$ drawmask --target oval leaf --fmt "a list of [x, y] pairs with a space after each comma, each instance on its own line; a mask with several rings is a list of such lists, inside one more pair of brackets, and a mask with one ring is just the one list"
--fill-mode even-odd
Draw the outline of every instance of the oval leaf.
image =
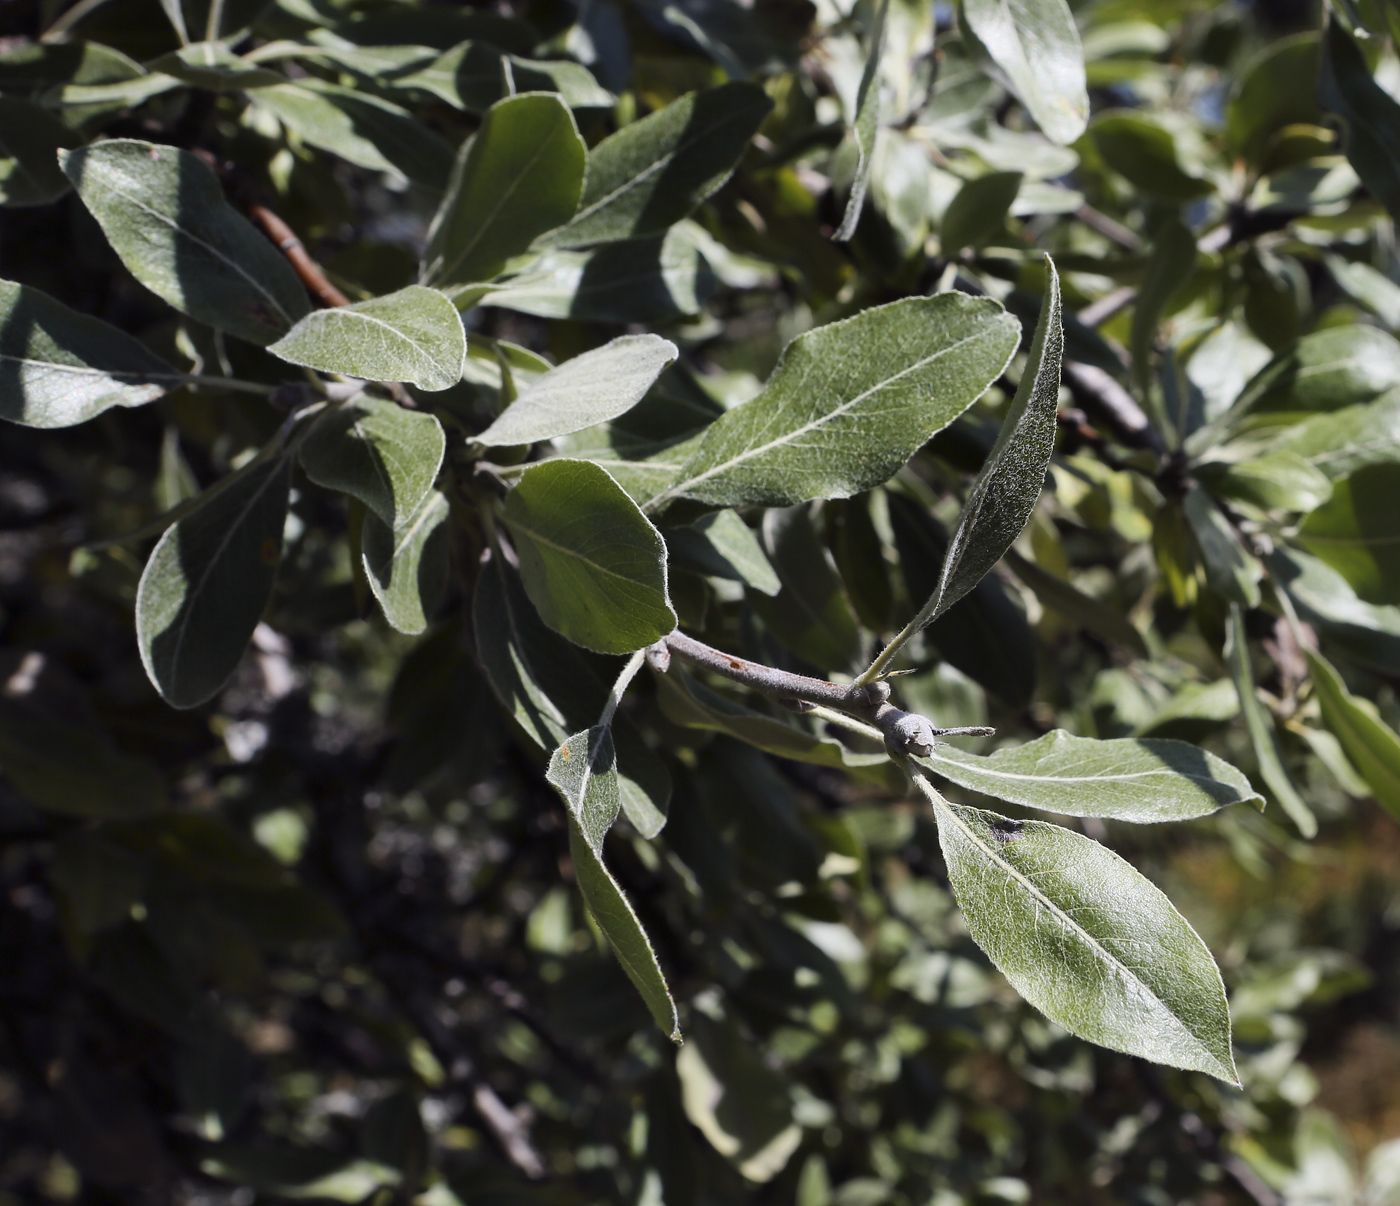
[[1331, 499], [1306, 517], [1299, 531], [1299, 540], [1309, 551], [1343, 575], [1362, 600], [1375, 604], [1391, 604], [1400, 598], [1400, 475], [1400, 462], [1370, 465], [1335, 483]]
[[842, 222], [834, 237], [838, 241], [849, 241], [856, 232], [873, 171], [879, 126], [881, 90], [880, 85], [880, 66], [883, 55], [889, 0], [881, 0], [874, 17], [873, 26], [869, 33], [867, 57], [857, 93], [855, 114], [851, 124], [851, 134], [857, 150], [857, 164]]
[[1326, 329], [1307, 335], [1275, 356], [1247, 384], [1232, 408], [1232, 417], [1254, 412], [1301, 412], [1305, 414], [1335, 411], [1347, 406], [1369, 402], [1400, 384], [1400, 342], [1379, 329], [1358, 324]]
[[411, 383], [428, 392], [449, 389], [461, 380], [466, 353], [466, 339], [460, 315], [453, 304], [437, 290], [414, 285], [377, 299], [310, 313], [268, 350], [290, 363], [367, 380]]
[[601, 858], [603, 841], [616, 819], [620, 809], [616, 756], [610, 726], [594, 726], [586, 731], [574, 734], [553, 751], [546, 772], [546, 779], [561, 795], [574, 821], [593, 852]]
[[1047, 276], [1044, 299], [1025, 370], [994, 445], [967, 498], [946, 555], [937, 591], [915, 621], [915, 630], [933, 621], [977, 585], [1024, 529], [1041, 495], [1054, 446], [1061, 366], [1064, 342], [1060, 288], [1057, 270], [1047, 256]]
[[361, 538], [362, 558], [368, 581], [390, 625], [402, 633], [417, 634], [425, 631], [444, 590], [448, 571], [446, 522], [449, 512], [448, 500], [440, 491], [430, 490], [416, 511], [409, 514], [393, 528], [371, 513], [366, 513]]
[[674, 631], [677, 621], [668, 599], [664, 540], [639, 509], [603, 468], [586, 461], [556, 459], [529, 468], [506, 497], [504, 515], [516, 545], [526, 590], [545, 623], [578, 645], [604, 653], [627, 653], [651, 644]]
[[1019, 993], [1051, 1020], [1082, 1039], [1170, 1066], [1205, 1072], [1232, 1084], [1238, 1083], [1231, 1050], [1228, 1006], [1219, 972], [1205, 944], [1161, 891], [1122, 858], [1088, 838], [1047, 822], [1009, 820], [994, 813], [951, 805], [940, 799], [935, 803], [942, 849], [953, 889], [972, 935]]
[[1019, 323], [995, 302], [954, 292], [931, 297], [911, 298], [877, 307], [802, 335], [789, 344], [762, 393], [730, 411], [710, 426], [673, 484], [648, 504], [649, 512], [680, 495], [724, 507], [760, 504], [787, 506], [814, 499], [848, 497], [886, 481], [926, 442], [968, 408], [1002, 374], [1019, 341]]
[[464, 144], [440, 209], [435, 217], [424, 259], [423, 282], [445, 287], [486, 281], [500, 273], [508, 259], [525, 251], [537, 237], [566, 223], [574, 214], [582, 191], [587, 152], [567, 105], [554, 94], [526, 94], [505, 99], [490, 107], [475, 135]]
[[1085, 131], [1089, 109], [1083, 51], [1074, 19], [1065, 0], [964, 0], [963, 11], [968, 27], [1006, 76], [1011, 86], [1047, 137], [1068, 146]]
[[192, 153], [136, 140], [114, 139], [60, 154], [60, 162], [85, 206], [90, 210], [122, 262], [142, 284], [188, 316], [259, 345], [271, 344], [310, 310], [306, 294], [293, 269], [273, 245], [227, 203], [214, 172]]
[[1333, 15], [1328, 20], [1323, 36], [1318, 96], [1325, 111], [1341, 118], [1345, 128], [1345, 144], [1347, 157], [1368, 189], [1393, 215], [1400, 215], [1400, 162], [1395, 151], [1400, 142], [1400, 104], [1373, 78], [1361, 49]]
[[387, 400], [362, 395], [320, 421], [302, 444], [299, 461], [313, 482], [358, 498], [392, 529], [416, 511], [433, 486], [445, 452], [445, 436], [438, 420], [432, 415], [407, 410]]
[[135, 611], [139, 649], [148, 676], [166, 701], [178, 708], [192, 708], [215, 695], [234, 672], [270, 597], [280, 555], [289, 497], [289, 461], [279, 456], [253, 463], [167, 529], [150, 556], [138, 586]]
[[772, 107], [772, 102], [756, 84], [738, 82], [697, 93], [689, 93], [655, 113], [629, 124], [599, 143], [588, 155], [585, 180], [577, 211], [563, 227], [539, 241], [557, 247], [581, 247], [600, 243], [640, 238], [661, 233], [690, 213], [729, 179], [746, 147]]
[[1239, 770], [1188, 742], [1166, 739], [1090, 739], [1056, 730], [1024, 745], [983, 757], [944, 745], [918, 761], [958, 785], [1008, 802], [1069, 816], [1108, 818], [1139, 823], [1191, 820], [1234, 804], [1262, 800]]
[[590, 913], [608, 941], [627, 975], [637, 988], [658, 1026], [674, 1041], [680, 1042], [679, 1017], [654, 949], [631, 904], [571, 817], [570, 824], [570, 850], [576, 879]]
[[97, 319], [75, 312], [36, 288], [0, 280], [0, 418], [32, 427], [55, 428], [79, 424], [114, 406], [132, 407], [151, 402], [182, 381], [182, 376], [129, 335]]
[[526, 444], [577, 432], [625, 413], [640, 401], [662, 370], [677, 359], [678, 351], [673, 343], [654, 334], [620, 336], [602, 347], [573, 358], [534, 381], [477, 439], [486, 447]]
[[1246, 728], [1254, 749], [1260, 776], [1274, 801], [1282, 807], [1303, 835], [1310, 838], [1317, 833], [1317, 821], [1307, 804], [1303, 801], [1284, 766], [1273, 721], [1258, 699], [1245, 636], [1243, 612], [1238, 603], [1231, 603], [1226, 625], [1224, 656], [1227, 668], [1234, 682]]
[[1321, 706], [1323, 721], [1340, 742], [1346, 754], [1365, 780], [1376, 800], [1400, 820], [1400, 738], [1381, 718], [1375, 703], [1351, 694], [1335, 669], [1317, 652], [1305, 648], [1313, 686]]

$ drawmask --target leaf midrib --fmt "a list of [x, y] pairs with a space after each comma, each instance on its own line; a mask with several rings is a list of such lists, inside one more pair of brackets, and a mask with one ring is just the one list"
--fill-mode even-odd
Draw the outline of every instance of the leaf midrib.
[[[859, 404], [911, 374], [926, 368], [942, 357], [956, 351], [967, 344], [982, 340], [996, 329], [990, 325], [983, 329], [962, 338], [870, 387], [836, 408], [765, 444], [749, 449], [695, 476], [670, 487], [647, 504], [642, 510], [653, 509], [700, 483], [757, 456], [791, 443], [811, 431], [817, 430], [845, 414]], [[744, 405], [752, 405], [762, 398], [762, 393]], [[728, 413], [741, 413], [741, 408]], [[702, 445], [697, 454], [704, 450]]]
[[938, 755], [937, 752], [919, 756], [923, 761], [934, 761], [968, 770], [977, 773], [1011, 780], [1058, 784], [1093, 783], [1117, 783], [1160, 776], [1183, 778], [1196, 782], [1219, 784], [1225, 787], [1231, 786], [1211, 776], [1182, 771], [1167, 767], [1122, 774], [1079, 776], [1048, 775], [1013, 772], [965, 763]]
[[1110, 951], [1017, 868], [994, 850], [988, 847], [962, 819], [954, 808], [941, 798], [934, 803], [942, 818], [949, 818], [961, 831], [969, 842], [993, 864], [1025, 889], [1033, 899], [1085, 942], [1092, 950], [1138, 985], [1150, 999], [1160, 1005], [1179, 1027], [1213, 1063], [1220, 1064], [1219, 1060], [1173, 1011], [1169, 1005], [1135, 972]]

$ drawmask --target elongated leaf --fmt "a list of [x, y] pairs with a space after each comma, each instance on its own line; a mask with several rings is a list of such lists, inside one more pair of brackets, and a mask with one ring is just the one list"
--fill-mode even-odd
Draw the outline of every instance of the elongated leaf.
[[1102, 114], [1095, 118], [1090, 131], [1097, 148], [1109, 166], [1126, 178], [1134, 187], [1146, 193], [1177, 202], [1189, 201], [1209, 195], [1214, 189], [1212, 184], [1189, 169], [1199, 165], [1184, 163], [1176, 129], [1162, 121], [1133, 110], [1121, 110]]
[[965, 248], [979, 246], [1000, 233], [1023, 180], [1021, 172], [990, 172], [964, 184], [944, 212], [940, 228], [940, 249], [943, 256], [952, 257]]
[[680, 1042], [679, 1017], [654, 949], [629, 901], [575, 822], [570, 820], [570, 848], [576, 879], [590, 913], [607, 939], [624, 970], [637, 988], [658, 1026], [675, 1042]]
[[400, 632], [415, 634], [425, 631], [446, 586], [449, 501], [440, 491], [430, 489], [415, 511], [407, 514], [392, 528], [373, 513], [366, 514], [361, 538], [362, 560], [368, 581], [390, 625]]
[[1022, 532], [1040, 497], [1054, 446], [1061, 366], [1064, 344], [1059, 276], [1048, 256], [1045, 294], [1025, 370], [994, 445], [967, 498], [946, 555], [937, 590], [915, 620], [915, 630], [929, 624], [976, 586]]
[[590, 321], [654, 323], [677, 315], [697, 313], [715, 290], [716, 277], [689, 222], [672, 227], [664, 237], [607, 244], [588, 251], [549, 251], [516, 276], [494, 287], [461, 290], [459, 305], [474, 304], [500, 307], [547, 318], [583, 317]]
[[1223, 498], [1243, 501], [1265, 509], [1276, 509], [1300, 512], [1310, 511], [1327, 502], [1333, 493], [1332, 483], [1323, 472], [1301, 456], [1286, 449], [1273, 449], [1260, 456], [1224, 466], [1219, 473], [1210, 473], [1211, 466], [1203, 466], [1199, 476], [1208, 482], [1213, 493]]
[[1330, 663], [1314, 650], [1305, 648], [1313, 686], [1321, 706], [1323, 722], [1340, 742], [1347, 756], [1365, 780], [1376, 800], [1400, 820], [1400, 738], [1382, 719], [1376, 706], [1370, 700], [1353, 695]]
[[407, 74], [396, 75], [385, 83], [397, 90], [412, 90], [427, 93], [468, 112], [481, 113], [504, 96], [507, 64], [517, 92], [557, 92], [572, 109], [610, 107], [615, 99], [583, 65], [565, 60], [541, 61], [506, 55], [489, 43], [462, 42]]
[[547, 780], [559, 792], [582, 836], [596, 856], [601, 857], [604, 838], [616, 819], [620, 809], [615, 749], [609, 726], [594, 726], [586, 731], [574, 734], [552, 752], [546, 773]]
[[1313, 417], [1289, 428], [1272, 450], [1297, 454], [1332, 481], [1348, 477], [1357, 470], [1373, 464], [1400, 462], [1400, 389], [1393, 389], [1372, 402], [1348, 406], [1334, 412]]
[[192, 153], [134, 140], [116, 139], [61, 153], [60, 162], [86, 207], [91, 211], [123, 263], [141, 283], [188, 316], [259, 345], [271, 344], [310, 310], [306, 295], [294, 271], [274, 246], [226, 202], [214, 172]]
[[152, 552], [139, 583], [135, 607], [138, 644], [146, 672], [164, 699], [177, 708], [192, 708], [215, 695], [234, 672], [270, 596], [280, 556], [289, 495], [289, 460], [280, 455], [248, 465], [236, 478], [168, 528]]
[[1324, 110], [1340, 118], [1344, 124], [1346, 155], [1368, 190], [1394, 215], [1400, 215], [1400, 105], [1374, 80], [1361, 50], [1335, 17], [1329, 17], [1323, 34], [1318, 97]]
[[[301, 446], [300, 461], [308, 476], [319, 485], [341, 491], [361, 500], [391, 529], [415, 512], [431, 490], [444, 457], [446, 440], [440, 423], [433, 415], [406, 410], [387, 400], [362, 395], [320, 421]], [[461, 326], [454, 309], [451, 318]]]
[[658, 336], [645, 334], [620, 336], [603, 346], [572, 359], [533, 382], [477, 439], [486, 446], [527, 444], [576, 432], [621, 415], [640, 401], [662, 370], [676, 359], [678, 352], [674, 344]]
[[316, 311], [308, 315], [268, 350], [290, 363], [373, 381], [407, 382], [427, 391], [445, 390], [461, 381], [466, 353], [466, 339], [460, 316], [451, 302], [439, 291], [414, 285], [385, 296], [346, 306]]
[[1191, 820], [1234, 804], [1262, 800], [1242, 773], [1222, 760], [1182, 740], [1130, 738], [1101, 740], [1074, 736], [1060, 729], [1024, 745], [984, 757], [943, 745], [918, 761], [956, 784], [1002, 800], [1063, 815], [1099, 817], [1141, 823]]
[[1036, 596], [1042, 603], [1099, 636], [1122, 645], [1139, 657], [1146, 658], [1151, 653], [1141, 633], [1126, 616], [1111, 606], [1079, 590], [1071, 583], [1050, 573], [1038, 565], [1022, 557], [1012, 549], [1008, 549], [1003, 558], [1016, 575]]
[[152, 401], [180, 382], [183, 376], [127, 334], [97, 319], [74, 312], [38, 289], [0, 280], [0, 418], [32, 427], [55, 428], [79, 424], [114, 406], [133, 407]]
[[1205, 490], [1196, 488], [1190, 492], [1184, 501], [1183, 510], [1204, 562], [1207, 581], [1211, 587], [1226, 599], [1249, 608], [1258, 606], [1260, 599], [1259, 583], [1262, 576], [1262, 568], [1256, 559], [1246, 550], [1231, 525]]
[[517, 546], [525, 588], [546, 624], [579, 645], [603, 653], [627, 653], [651, 644], [674, 631], [677, 621], [668, 599], [664, 540], [652, 525], [604, 469], [591, 462], [559, 458], [528, 468], [506, 499], [504, 516]]
[[1390, 675], [1400, 675], [1400, 606], [1373, 606], [1361, 600], [1343, 576], [1322, 561], [1299, 551], [1276, 549], [1269, 559], [1271, 573], [1288, 591], [1303, 618], [1316, 627], [1331, 648], [1340, 649], [1350, 660]]
[[931, 298], [911, 298], [874, 308], [800, 336], [789, 345], [765, 388], [756, 398], [729, 411], [709, 427], [675, 483], [648, 505], [652, 511], [677, 496], [723, 506], [790, 505], [818, 498], [847, 497], [887, 480], [928, 440], [980, 397], [1006, 366], [1018, 343], [1019, 323], [996, 303], [948, 292]]
[[0, 96], [0, 205], [17, 207], [48, 204], [69, 191], [70, 183], [56, 162], [56, 151], [80, 145], [81, 138], [41, 106], [17, 98]]
[[446, 188], [453, 164], [453, 147], [402, 108], [366, 92], [311, 80], [257, 88], [253, 101], [273, 114], [307, 143], [369, 170], [393, 173], [435, 189]]
[[190, 84], [214, 91], [234, 91], [288, 83], [287, 78], [276, 71], [247, 61], [217, 42], [200, 42], [184, 46], [153, 61], [150, 68]]
[[1152, 378], [1152, 358], [1158, 325], [1163, 313], [1176, 295], [1188, 282], [1196, 269], [1196, 240], [1187, 226], [1178, 220], [1171, 220], [1157, 232], [1145, 276], [1134, 307], [1130, 344], [1134, 373], [1145, 391]]
[[694, 571], [745, 583], [766, 595], [778, 595], [782, 584], [757, 535], [734, 511], [726, 510], [712, 513], [688, 527], [670, 529], [664, 534], [670, 555]]
[[839, 241], [849, 241], [856, 231], [872, 175], [879, 124], [881, 93], [880, 65], [883, 57], [889, 0], [880, 0], [868, 38], [867, 58], [857, 94], [856, 111], [850, 125], [857, 152], [857, 164], [842, 222], [834, 237]]
[[1171, 1066], [1202, 1071], [1235, 1085], [1238, 1081], [1230, 1044], [1230, 1021], [1223, 983], [1208, 949], [1163, 893], [1122, 858], [1087, 837], [1045, 822], [1009, 820], [994, 813], [952, 805], [936, 802], [940, 840], [950, 880], [973, 937], [1021, 995], [1053, 1021], [1083, 1039]]
[[1362, 599], [1373, 604], [1394, 604], [1400, 598], [1400, 465], [1400, 461], [1366, 466], [1345, 479], [1335, 482], [1331, 500], [1307, 516], [1299, 531], [1299, 540], [1308, 550], [1343, 575]]
[[1258, 412], [1300, 412], [1299, 417], [1371, 401], [1400, 384], [1400, 341], [1373, 327], [1355, 324], [1325, 329], [1306, 336], [1281, 351], [1250, 380], [1232, 408], [1232, 417]]
[[968, 27], [1006, 77], [1015, 92], [1047, 137], [1063, 146], [1073, 142], [1085, 131], [1089, 110], [1083, 53], [1073, 16], [1064, 0], [964, 0], [963, 11]]
[[559, 97], [547, 94], [526, 94], [504, 99], [491, 107], [475, 135], [462, 148], [446, 195], [434, 222], [423, 264], [423, 282], [445, 287], [486, 281], [497, 275], [510, 257], [524, 252], [537, 237], [568, 222], [577, 208], [583, 184], [587, 152], [569, 110]]
[[1303, 835], [1310, 838], [1317, 833], [1317, 819], [1298, 793], [1284, 766], [1274, 725], [1257, 696], [1245, 633], [1243, 611], [1238, 603], [1231, 603], [1226, 626], [1225, 661], [1236, 688], [1246, 728], [1254, 749], [1260, 775], [1272, 799], [1283, 808]]
[[690, 213], [725, 183], [773, 104], [759, 86], [738, 82], [701, 92], [687, 94], [653, 114], [623, 127], [595, 147], [588, 155], [586, 174], [577, 212], [564, 226], [539, 240], [543, 246], [576, 247], [657, 235]]
[[761, 592], [750, 597], [750, 605], [777, 639], [810, 664], [827, 671], [850, 672], [859, 668], [865, 652], [855, 614], [844, 592], [843, 585], [806, 506], [769, 509], [763, 516], [761, 533], [764, 552], [776, 571], [782, 588], [773, 598]]
[[[609, 691], [578, 648], [544, 626], [525, 593], [518, 574], [492, 557], [479, 576], [473, 602], [472, 618], [477, 644], [477, 654], [497, 699], [529, 739], [546, 752], [568, 740], [571, 734], [596, 722]], [[664, 824], [671, 788], [667, 765], [652, 753], [625, 716], [617, 715], [613, 723], [614, 744], [618, 752], [621, 807], [628, 820], [645, 837], [653, 837]]]

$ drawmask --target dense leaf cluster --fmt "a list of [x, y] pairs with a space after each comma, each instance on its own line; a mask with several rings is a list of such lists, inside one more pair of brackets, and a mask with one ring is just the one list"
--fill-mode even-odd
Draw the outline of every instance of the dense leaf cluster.
[[88, 0], [13, 4], [0, 35], [0, 834], [9, 910], [0, 921], [0, 1193], [9, 1200], [564, 1203], [950, 1206], [968, 1202], [1397, 1203], [1400, 1114], [1346, 1086], [1400, 1073], [1400, 735], [1400, 269], [1394, 247], [1400, 22], [1381, 4], [1301, 16], [1171, 0], [1143, 9], [1109, 0], [779, 2], [550, 0], [482, 9], [409, 0]]

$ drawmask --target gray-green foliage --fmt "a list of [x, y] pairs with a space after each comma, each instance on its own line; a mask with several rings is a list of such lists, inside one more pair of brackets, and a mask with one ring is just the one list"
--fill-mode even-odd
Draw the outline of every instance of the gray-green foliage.
[[211, 168], [190, 153], [135, 140], [112, 140], [61, 153], [60, 161], [76, 192], [101, 226], [112, 247], [137, 280], [180, 311], [218, 329], [260, 345], [269, 344], [288, 331], [309, 309], [305, 291], [290, 266], [265, 237], [232, 208]]
[[761, 394], [715, 421], [660, 498], [684, 497], [721, 506], [790, 505], [816, 498], [845, 497], [886, 481], [918, 448], [979, 398], [1008, 362], [1017, 341], [1015, 321], [993, 303], [956, 294], [891, 303], [799, 337], [789, 346]]
[[[863, 0], [855, 6], [638, 0], [482, 8], [414, 0], [160, 0], [163, 25], [132, 0], [16, 6], [0, 49], [0, 343], [0, 803], [9, 908], [0, 1033], [0, 1114], [23, 1142], [0, 1155], [0, 1196], [84, 1199], [157, 1185], [188, 1198], [220, 1179], [271, 1199], [849, 1205], [1384, 1198], [1395, 1158], [1381, 1147], [1363, 1185], [1337, 1126], [1306, 1106], [1324, 1046], [1331, 1093], [1382, 1020], [1328, 1008], [1340, 1038], [1308, 1041], [1309, 1011], [1392, 978], [1384, 902], [1400, 800], [1400, 370], [1394, 13], [1348, 2], [1283, 37], [1260, 6], [1074, 4], [1058, 0]], [[1145, 1074], [1117, 1051], [1183, 1070]]]
[[125, 333], [94, 318], [70, 310], [41, 291], [12, 282], [0, 282], [0, 415], [9, 421], [42, 428], [65, 427], [86, 421], [114, 406], [139, 406], [155, 400], [178, 382], [179, 376], [170, 366]]
[[457, 310], [441, 292], [419, 286], [410, 286], [389, 295], [342, 307], [318, 311], [304, 317], [268, 350], [291, 363], [363, 379], [411, 383], [427, 391], [445, 390], [461, 381], [467, 342]]

